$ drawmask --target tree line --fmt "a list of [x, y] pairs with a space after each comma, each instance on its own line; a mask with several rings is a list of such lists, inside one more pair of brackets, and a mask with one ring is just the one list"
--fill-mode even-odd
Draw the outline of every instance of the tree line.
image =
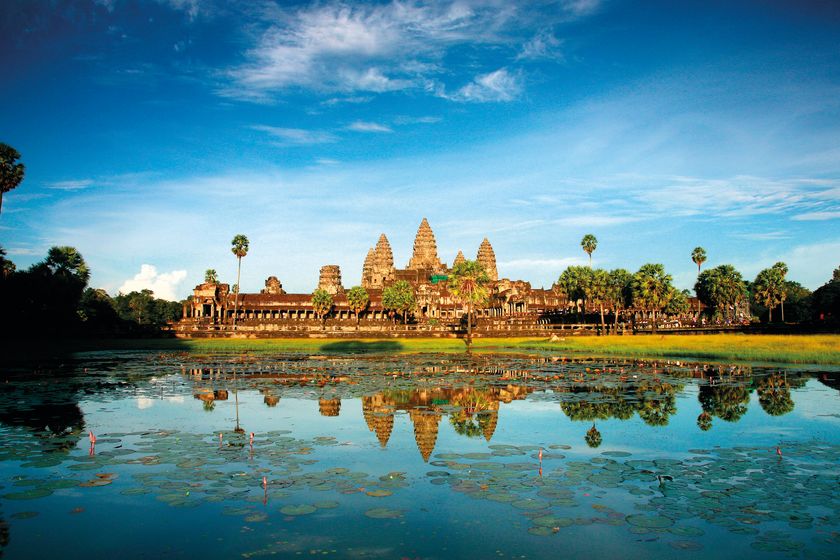
[[145, 289], [111, 297], [105, 290], [89, 287], [90, 271], [83, 257], [75, 248], [67, 246], [55, 246], [50, 248], [45, 258], [25, 270], [18, 270], [14, 263], [6, 258], [6, 252], [0, 247], [0, 292], [4, 295], [3, 312], [4, 316], [3, 325], [4, 334], [15, 338], [39, 335], [53, 336], [158, 335], [166, 324], [179, 319], [182, 314], [182, 304], [155, 298], [152, 291]]

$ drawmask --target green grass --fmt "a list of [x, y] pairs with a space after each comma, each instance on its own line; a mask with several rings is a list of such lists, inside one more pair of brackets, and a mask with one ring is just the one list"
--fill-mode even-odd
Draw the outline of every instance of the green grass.
[[[480, 352], [518, 352], [535, 350], [598, 356], [655, 357], [707, 360], [724, 360], [777, 363], [824, 364], [840, 365], [840, 335], [771, 335], [718, 334], [714, 335], [664, 335], [593, 337], [569, 337], [552, 342], [544, 338], [476, 338], [473, 349]], [[464, 352], [465, 346], [462, 340], [449, 338], [327, 339], [322, 338], [258, 339], [208, 339], [109, 340], [74, 344], [70, 347], [75, 350], [120, 349], [181, 350], [191, 352], [246, 351], [328, 353], [435, 352]]]

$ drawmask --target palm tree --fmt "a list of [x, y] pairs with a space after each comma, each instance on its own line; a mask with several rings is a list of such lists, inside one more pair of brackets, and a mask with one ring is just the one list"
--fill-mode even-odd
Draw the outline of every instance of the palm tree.
[[414, 291], [410, 283], [404, 280], [400, 280], [383, 290], [382, 299], [382, 304], [385, 309], [389, 309], [401, 314], [403, 316], [404, 324], [407, 324], [407, 320], [408, 312], [416, 305], [416, 299]]
[[0, 211], [2, 208], [2, 200], [3, 194], [17, 187], [22, 181], [24, 177], [25, 167], [22, 163], [16, 162], [20, 157], [20, 153], [12, 147], [4, 143], [0, 143]]
[[[698, 275], [700, 274], [700, 270], [701, 266], [707, 259], [707, 255], [705, 249], [699, 246], [692, 251], [691, 256], [692, 261], [697, 264], [698, 270]], [[699, 320], [700, 310], [700, 301], [698, 296], [697, 315], [697, 320]]]
[[[583, 323], [583, 314], [585, 313], [587, 301], [592, 290], [592, 276], [593, 272], [591, 268], [586, 266], [570, 266], [563, 271], [558, 279], [557, 284], [568, 300], [576, 305], [579, 315], [579, 320]], [[584, 305], [577, 307], [578, 300], [582, 300]]]
[[247, 237], [242, 234], [237, 234], [231, 242], [232, 246], [231, 250], [238, 260], [237, 283], [236, 282], [237, 289], [235, 293], [235, 305], [233, 321], [233, 327], [235, 330], [238, 311], [238, 301], [241, 272], [241, 259], [248, 254], [249, 246], [249, 242]]
[[592, 272], [590, 286], [588, 292], [588, 298], [593, 304], [598, 304], [600, 309], [601, 329], [602, 334], [605, 333], [604, 306], [610, 299], [611, 289], [610, 274], [606, 271], [602, 269], [597, 269]]
[[785, 278], [788, 271], [788, 267], [785, 263], [780, 261], [774, 264], [772, 268], [776, 270], [780, 273], [781, 277], [780, 293], [781, 313], [781, 319], [783, 323], [785, 322], [784, 311], [784, 302], [787, 295], [787, 291], [785, 283]]
[[55, 246], [50, 248], [44, 263], [54, 275], [66, 278], [72, 277], [79, 281], [81, 284], [86, 285], [90, 277], [90, 272], [83, 257], [74, 247], [64, 246]]
[[586, 433], [584, 440], [585, 439], [586, 444], [591, 448], [596, 448], [600, 446], [602, 442], [602, 438], [601, 433], [597, 429], [594, 422], [592, 426]]
[[620, 268], [609, 271], [609, 287], [608, 294], [614, 314], [614, 327], [617, 327], [619, 315], [620, 311], [627, 307], [632, 296], [631, 289], [632, 275], [629, 271]]
[[369, 304], [369, 295], [365, 288], [361, 286], [355, 286], [347, 292], [347, 299], [350, 307], [356, 315], [356, 328], [359, 329], [360, 312], [364, 310]]
[[589, 258], [589, 265], [591, 268], [591, 258], [592, 254], [597, 247], [597, 240], [595, 236], [591, 234], [586, 234], [582, 239], [580, 244], [583, 250], [588, 254]]
[[768, 308], [768, 323], [772, 323], [772, 310], [781, 300], [781, 294], [783, 281], [783, 277], [780, 270], [774, 266], [759, 272], [752, 286], [752, 291], [756, 302]]
[[656, 332], [656, 313], [666, 306], [672, 295], [672, 277], [666, 273], [663, 264], [644, 264], [634, 276], [632, 283], [632, 289], [634, 305], [647, 310], [651, 313], [652, 330]]
[[695, 292], [700, 300], [708, 306], [715, 308], [717, 314], [723, 312], [724, 318], [729, 316], [728, 308], [732, 305], [736, 310], [744, 297], [745, 289], [741, 274], [731, 265], [720, 265], [712, 269], [703, 271], [695, 284]]
[[449, 275], [447, 287], [452, 297], [466, 306], [467, 322], [467, 335], [466, 339], [467, 351], [471, 349], [472, 339], [472, 324], [471, 315], [474, 307], [484, 305], [489, 297], [489, 289], [487, 285], [490, 281], [488, 274], [478, 261], [466, 260], [454, 266]]
[[330, 313], [333, 306], [333, 298], [331, 294], [325, 290], [319, 288], [314, 291], [312, 295], [312, 303], [313, 309], [316, 315], [322, 322], [322, 331], [325, 327], [326, 316]]
[[692, 251], [691, 256], [692, 261], [697, 265], [698, 269], [698, 274], [700, 273], [700, 269], [702, 264], [707, 260], [707, 256], [706, 252], [704, 248], [698, 246]]
[[204, 281], [208, 284], [218, 284], [218, 277], [217, 273], [215, 269], [207, 269], [205, 272], [205, 277]]

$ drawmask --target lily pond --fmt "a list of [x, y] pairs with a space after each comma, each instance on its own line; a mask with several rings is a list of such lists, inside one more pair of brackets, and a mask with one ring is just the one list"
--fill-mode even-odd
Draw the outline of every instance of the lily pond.
[[570, 358], [546, 355], [325, 355], [246, 353], [91, 352], [56, 363], [3, 367], [0, 397], [0, 554], [7, 558], [178, 557], [491, 558], [832, 558], [840, 558], [840, 374], [837, 369]]

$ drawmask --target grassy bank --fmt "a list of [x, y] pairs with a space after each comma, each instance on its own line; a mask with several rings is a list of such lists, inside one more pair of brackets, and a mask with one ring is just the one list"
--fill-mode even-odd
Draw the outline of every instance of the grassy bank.
[[[666, 335], [599, 337], [569, 337], [553, 342], [543, 338], [475, 338], [474, 348], [478, 351], [508, 352], [538, 350], [569, 354], [638, 357], [662, 357], [703, 360], [726, 360], [760, 362], [825, 364], [840, 365], [840, 335], [766, 335], [719, 334], [694, 336]], [[74, 349], [132, 349], [177, 350], [192, 352], [239, 351], [330, 353], [422, 352], [464, 352], [463, 340], [444, 338], [395, 339], [200, 339], [112, 340], [74, 345]]]

